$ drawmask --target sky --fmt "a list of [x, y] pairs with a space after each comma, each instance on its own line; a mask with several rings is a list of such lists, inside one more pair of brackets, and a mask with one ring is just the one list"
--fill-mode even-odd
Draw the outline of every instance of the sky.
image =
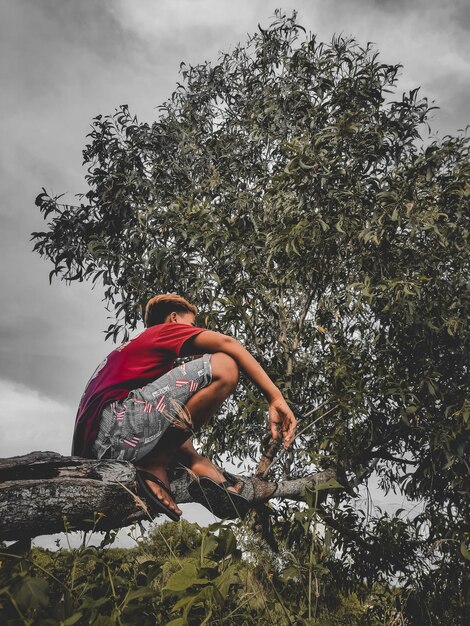
[[46, 0], [0, 0], [0, 295], [0, 458], [23, 454], [36, 450], [50, 450], [69, 455], [76, 407], [84, 387], [95, 367], [112, 348], [102, 332], [109, 324], [99, 288], [92, 291], [88, 283], [69, 286], [56, 281], [49, 285], [50, 264], [33, 253], [30, 233], [45, 228], [34, 201], [43, 186], [51, 193], [65, 193], [71, 203], [75, 194], [86, 191], [82, 155], [93, 116], [111, 113], [125, 102], [141, 121], [152, 122], [158, 115], [156, 107], [169, 97], [176, 85], [180, 63], [216, 62], [219, 53], [229, 51], [258, 28], [268, 26], [276, 8], [298, 12], [298, 22], [325, 42], [335, 34], [353, 35], [361, 45], [374, 41], [384, 63], [402, 63], [398, 93], [420, 86], [422, 94], [441, 108], [433, 114], [432, 126], [437, 135], [455, 134], [470, 122], [470, 2], [466, 0], [302, 0], [273, 3], [265, 0]]

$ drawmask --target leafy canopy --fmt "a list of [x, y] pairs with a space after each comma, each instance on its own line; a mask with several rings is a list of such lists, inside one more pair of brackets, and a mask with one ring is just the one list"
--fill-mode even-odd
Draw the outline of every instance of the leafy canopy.
[[[435, 540], [447, 539], [432, 558], [462, 560], [459, 548], [468, 511], [469, 353], [469, 145], [466, 136], [447, 136], [439, 141], [428, 135], [429, 103], [414, 90], [397, 98], [398, 66], [382, 63], [376, 50], [339, 36], [324, 44], [295, 22], [278, 11], [272, 24], [219, 58], [217, 64], [181, 65], [181, 81], [152, 124], [139, 122], [124, 104], [112, 115], [96, 117], [84, 152], [88, 189], [75, 207], [43, 191], [35, 201], [48, 222], [47, 231], [34, 234], [36, 251], [54, 262], [52, 273], [68, 281], [89, 279], [104, 285], [104, 298], [114, 317], [106, 335], [115, 339], [138, 325], [146, 299], [157, 292], [179, 292], [201, 308], [200, 324], [238, 337], [261, 362], [292, 403], [300, 418], [323, 401], [326, 408], [301, 422], [290, 469], [299, 475], [312, 465], [335, 467], [359, 485], [375, 471], [385, 491], [391, 488], [426, 504], [414, 521], [378, 515], [372, 522], [352, 505], [347, 494], [335, 497], [335, 519], [363, 534], [374, 529], [367, 541], [380, 552], [373, 567], [381, 571], [413, 567]], [[263, 404], [246, 382], [224, 419], [216, 421], [205, 442], [213, 454], [255, 455], [264, 432]], [[338, 545], [358, 563], [364, 547], [338, 534]]]

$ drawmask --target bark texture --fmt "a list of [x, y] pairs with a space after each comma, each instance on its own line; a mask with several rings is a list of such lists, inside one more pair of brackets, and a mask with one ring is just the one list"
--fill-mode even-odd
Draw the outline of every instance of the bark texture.
[[[137, 495], [135, 467], [130, 463], [118, 461], [102, 461], [62, 456], [54, 452], [33, 452], [23, 456], [0, 459], [0, 540], [18, 540], [70, 530], [107, 530], [124, 527], [141, 520], [151, 519], [145, 501]], [[299, 479], [276, 483], [255, 477], [237, 476], [240, 486], [240, 493], [253, 503], [254, 508], [272, 498], [285, 498], [295, 500], [304, 500], [307, 490], [327, 489], [329, 481], [335, 478], [334, 471], [325, 471]], [[178, 503], [188, 503], [192, 501], [187, 490], [190, 480], [186, 473], [172, 475], [171, 488]]]

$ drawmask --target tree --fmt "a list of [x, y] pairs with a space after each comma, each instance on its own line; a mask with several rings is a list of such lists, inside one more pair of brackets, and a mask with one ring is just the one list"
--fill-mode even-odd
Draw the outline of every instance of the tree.
[[[318, 512], [333, 529], [333, 540], [351, 577], [374, 579], [393, 572], [416, 587], [424, 574], [451, 565], [464, 572], [465, 522], [468, 518], [469, 350], [469, 142], [463, 135], [432, 138], [428, 122], [431, 105], [414, 90], [396, 99], [399, 66], [384, 64], [370, 44], [363, 48], [352, 39], [335, 37], [326, 45], [278, 10], [272, 24], [219, 58], [218, 64], [180, 65], [181, 81], [153, 124], [139, 122], [124, 104], [112, 115], [95, 117], [84, 155], [89, 189], [75, 206], [42, 192], [35, 201], [49, 224], [46, 231], [34, 234], [36, 251], [55, 265], [49, 277], [103, 283], [105, 302], [115, 316], [106, 333], [115, 340], [138, 326], [146, 299], [156, 292], [180, 292], [199, 306], [203, 324], [238, 337], [251, 349], [290, 400], [301, 421], [295, 448], [278, 471], [297, 476], [317, 468], [331, 467], [355, 485], [365, 484], [374, 471], [385, 491], [393, 490], [423, 504], [414, 517], [403, 510], [392, 517], [378, 510], [367, 515], [351, 501], [351, 491], [342, 491]], [[246, 382], [224, 418], [216, 421], [204, 441], [211, 453], [255, 457], [264, 433], [263, 405]]]

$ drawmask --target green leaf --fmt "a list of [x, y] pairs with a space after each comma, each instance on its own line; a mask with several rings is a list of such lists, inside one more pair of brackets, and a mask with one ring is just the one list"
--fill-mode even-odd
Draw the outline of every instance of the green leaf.
[[204, 588], [194, 596], [190, 598], [184, 609], [183, 614], [183, 619], [187, 621], [190, 611], [194, 605], [200, 604], [204, 604], [208, 600], [212, 600], [214, 596], [214, 588], [209, 586]]
[[226, 599], [230, 591], [231, 587], [240, 583], [240, 580], [238, 574], [238, 564], [233, 564], [228, 567], [221, 575], [216, 578], [212, 580], [212, 583], [217, 589], [223, 598]]
[[132, 600], [148, 597], [153, 597], [156, 593], [154, 589], [144, 587], [142, 588], [133, 590], [128, 592], [124, 598], [122, 606], [127, 606]]
[[400, 418], [401, 416], [401, 419], [408, 428], [412, 428], [412, 425], [409, 420], [406, 414], [402, 412]]
[[219, 533], [218, 542], [218, 548], [224, 556], [234, 555], [237, 549], [237, 540], [235, 535], [231, 529], [227, 528], [222, 528]]
[[81, 603], [82, 608], [90, 608], [92, 609], [97, 608], [103, 605], [108, 602], [108, 598], [107, 597], [103, 597], [95, 599], [94, 598], [90, 596], [85, 596], [87, 597], [84, 597]]
[[15, 601], [17, 602], [21, 609], [37, 609], [46, 607], [49, 603], [48, 592], [48, 582], [41, 578], [28, 576], [23, 579], [19, 588], [14, 594]]
[[189, 562], [184, 564], [183, 568], [173, 574], [168, 580], [163, 589], [164, 591], [175, 592], [183, 591], [195, 585], [207, 585], [210, 581], [204, 578], [198, 578], [198, 569], [194, 563]]
[[218, 545], [218, 540], [214, 535], [209, 534], [205, 536], [201, 547], [203, 556], [206, 557], [213, 553], [217, 549]]
[[470, 560], [470, 552], [467, 547], [465, 541], [462, 541], [460, 545], [460, 550], [462, 555], [465, 559]]
[[83, 613], [79, 611], [75, 613], [63, 621], [59, 622], [61, 626], [72, 626], [80, 620], [83, 615]]
[[293, 565], [291, 565], [286, 568], [282, 571], [281, 578], [286, 582], [292, 580], [299, 579], [300, 575], [300, 573], [299, 568]]

